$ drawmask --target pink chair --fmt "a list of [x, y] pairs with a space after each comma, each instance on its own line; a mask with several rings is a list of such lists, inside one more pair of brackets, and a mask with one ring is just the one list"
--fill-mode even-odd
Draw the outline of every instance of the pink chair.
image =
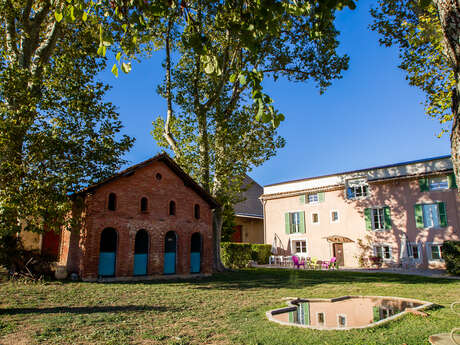
[[292, 260], [294, 265], [298, 270], [302, 265], [305, 269], [305, 262], [303, 258], [299, 263], [299, 259], [296, 255], [292, 256]]
[[323, 261], [322, 266], [323, 267], [327, 269], [333, 269], [335, 267], [336, 257], [332, 257], [330, 261], [329, 262], [327, 261]]

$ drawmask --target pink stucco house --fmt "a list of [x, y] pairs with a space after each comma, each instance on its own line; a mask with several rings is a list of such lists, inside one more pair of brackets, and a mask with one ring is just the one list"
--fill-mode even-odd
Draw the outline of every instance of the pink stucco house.
[[442, 245], [444, 240], [460, 240], [460, 196], [455, 182], [450, 155], [434, 158], [395, 164], [268, 185], [264, 187], [264, 193], [261, 197], [264, 209], [264, 243], [275, 245], [279, 253], [292, 254], [326, 260], [335, 256], [342, 267], [357, 267], [370, 262], [369, 258], [377, 256], [383, 258], [383, 266], [429, 268], [443, 268]]

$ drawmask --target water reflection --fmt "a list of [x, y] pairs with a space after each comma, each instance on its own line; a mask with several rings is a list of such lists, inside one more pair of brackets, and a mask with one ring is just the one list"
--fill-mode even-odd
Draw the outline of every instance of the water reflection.
[[367, 297], [345, 297], [329, 300], [301, 299], [290, 302], [293, 306], [277, 310], [271, 312], [271, 316], [274, 321], [306, 326], [306, 327], [326, 329], [355, 328], [365, 327], [379, 321], [384, 320], [401, 313], [408, 308], [416, 308], [427, 305], [426, 302], [393, 298]]

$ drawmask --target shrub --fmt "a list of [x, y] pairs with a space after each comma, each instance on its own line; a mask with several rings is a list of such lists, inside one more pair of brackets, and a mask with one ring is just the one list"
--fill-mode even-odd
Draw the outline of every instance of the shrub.
[[221, 244], [221, 256], [222, 262], [226, 267], [235, 268], [242, 268], [246, 266], [250, 262], [252, 258], [252, 249], [251, 244], [245, 243], [223, 242]]
[[460, 275], [460, 241], [444, 241], [442, 249], [442, 255], [446, 265], [446, 270], [450, 273], [456, 275]]
[[272, 246], [268, 244], [252, 244], [252, 250], [251, 257], [252, 255], [252, 260], [257, 262], [259, 264], [268, 264], [271, 253]]

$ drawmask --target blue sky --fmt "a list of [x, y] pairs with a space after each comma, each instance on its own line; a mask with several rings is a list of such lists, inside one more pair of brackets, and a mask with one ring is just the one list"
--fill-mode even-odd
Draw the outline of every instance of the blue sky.
[[[369, 9], [375, 2], [362, 0], [355, 11], [346, 10], [338, 12], [336, 24], [340, 32], [340, 52], [350, 55], [350, 66], [341, 80], [336, 81], [322, 96], [312, 83], [294, 83], [283, 80], [265, 82], [266, 89], [275, 101], [275, 106], [287, 117], [277, 130], [286, 140], [286, 145], [269, 161], [249, 172], [250, 176], [262, 185], [320, 175], [442, 155], [450, 153], [449, 135], [444, 135], [440, 140], [436, 136], [441, 128], [437, 121], [427, 117], [423, 111], [423, 94], [415, 88], [408, 85], [403, 72], [398, 69], [398, 50], [379, 46], [378, 35], [367, 28], [371, 21]], [[152, 120], [159, 115], [165, 116], [165, 101], [155, 93], [156, 85], [164, 78], [161, 67], [162, 53], [155, 53], [149, 60], [133, 65], [133, 72], [115, 79], [108, 70], [102, 74], [103, 79], [114, 86], [106, 98], [117, 106], [125, 127], [124, 132], [136, 138], [136, 143], [125, 158], [132, 164], [142, 161], [161, 151], [150, 134]]]

